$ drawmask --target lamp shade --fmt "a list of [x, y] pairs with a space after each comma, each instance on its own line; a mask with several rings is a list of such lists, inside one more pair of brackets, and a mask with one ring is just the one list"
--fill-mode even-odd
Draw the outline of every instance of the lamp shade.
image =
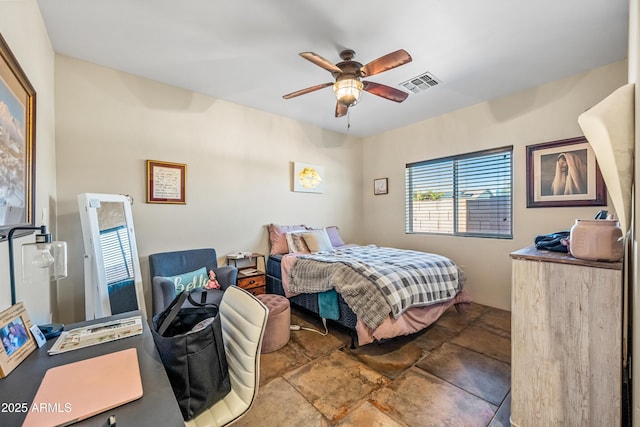
[[28, 278], [34, 275], [32, 271], [35, 269], [42, 270], [49, 281], [57, 280], [67, 277], [67, 249], [66, 242], [62, 241], [54, 241], [52, 242], [22, 244], [22, 260], [23, 282], [26, 282]]
[[631, 225], [632, 193], [634, 162], [635, 125], [634, 115], [635, 85], [631, 83], [619, 88], [599, 103], [579, 116], [578, 122], [595, 153], [605, 182], [622, 229], [625, 234]]
[[359, 101], [363, 87], [363, 83], [356, 79], [349, 78], [337, 81], [333, 86], [334, 92], [336, 96], [337, 101], [342, 104], [348, 107], [355, 105]]

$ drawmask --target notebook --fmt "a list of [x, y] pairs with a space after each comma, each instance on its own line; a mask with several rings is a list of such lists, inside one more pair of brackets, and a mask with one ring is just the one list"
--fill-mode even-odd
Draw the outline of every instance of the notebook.
[[36, 426], [56, 426], [72, 424], [142, 397], [143, 393], [137, 354], [135, 347], [125, 350], [116, 352], [56, 367], [47, 370], [27, 415], [23, 427]]

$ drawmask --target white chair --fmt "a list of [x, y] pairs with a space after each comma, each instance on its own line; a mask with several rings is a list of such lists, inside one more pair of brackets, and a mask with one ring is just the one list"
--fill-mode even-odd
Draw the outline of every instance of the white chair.
[[258, 391], [260, 377], [259, 373], [261, 348], [268, 315], [268, 308], [251, 294], [238, 287], [232, 286], [225, 291], [219, 308], [220, 312], [224, 346], [230, 374], [231, 390], [224, 398], [193, 419], [184, 423], [188, 427], [215, 427], [228, 425], [236, 421], [248, 412], [254, 401]]

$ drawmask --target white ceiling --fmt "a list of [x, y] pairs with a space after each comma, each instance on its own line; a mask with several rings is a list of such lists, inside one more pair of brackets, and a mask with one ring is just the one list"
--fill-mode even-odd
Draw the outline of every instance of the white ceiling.
[[[38, 0], [55, 52], [265, 111], [295, 119], [339, 132], [362, 136], [376, 134], [621, 60], [627, 57], [628, 0], [409, 0], [394, 2], [386, 0], [231, 0]], [[400, 83], [429, 70], [442, 84], [418, 94], [411, 94], [401, 105], [365, 92], [348, 117], [334, 118], [335, 98], [330, 87], [289, 100], [282, 99], [282, 95], [317, 84], [334, 81], [329, 72], [300, 57], [299, 52], [312, 51], [335, 63], [340, 61], [338, 54], [344, 48], [355, 49], [357, 61], [363, 64], [402, 47], [413, 56], [413, 62], [367, 79], [398, 88]]]

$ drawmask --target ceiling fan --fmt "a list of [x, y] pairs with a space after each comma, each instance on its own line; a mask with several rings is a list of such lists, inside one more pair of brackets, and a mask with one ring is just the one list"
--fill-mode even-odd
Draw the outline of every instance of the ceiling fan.
[[349, 48], [340, 53], [341, 62], [334, 64], [313, 52], [302, 52], [300, 56], [329, 71], [336, 80], [332, 82], [324, 83], [290, 93], [283, 96], [284, 99], [289, 99], [327, 87], [332, 86], [337, 99], [335, 117], [341, 117], [347, 114], [348, 108], [354, 105], [359, 101], [362, 90], [392, 101], [400, 103], [408, 97], [408, 93], [389, 86], [360, 79], [387, 71], [410, 62], [412, 58], [405, 50], [401, 49], [383, 56], [363, 65], [353, 59], [355, 52]]

